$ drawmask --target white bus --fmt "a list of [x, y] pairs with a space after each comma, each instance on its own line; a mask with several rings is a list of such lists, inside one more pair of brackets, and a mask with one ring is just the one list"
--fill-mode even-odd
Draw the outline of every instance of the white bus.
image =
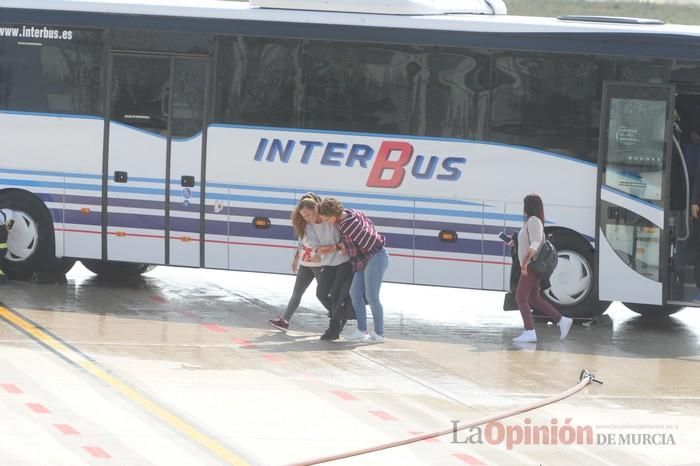
[[[697, 291], [693, 268], [698, 234], [689, 218], [689, 187], [693, 187], [700, 99], [700, 28], [666, 25], [658, 21], [599, 17], [528, 18], [508, 16], [501, 0], [385, 0], [381, 1], [259, 0], [249, 3], [202, 0], [0, 0], [0, 207], [15, 210], [15, 223], [2, 266], [13, 278], [26, 278], [35, 272], [67, 270], [77, 258], [96, 273], [138, 274], [155, 264], [287, 274], [295, 243], [288, 214], [301, 194], [310, 190], [367, 211], [386, 236], [392, 262], [386, 278], [394, 282], [508, 291], [511, 253], [497, 235], [522, 226], [522, 197], [536, 191], [544, 198], [548, 231], [558, 249], [559, 263], [546, 296], [570, 316], [589, 317], [603, 312], [611, 300], [620, 300], [642, 314], [666, 314], [693, 304]], [[680, 114], [680, 138], [674, 142], [673, 113]]]

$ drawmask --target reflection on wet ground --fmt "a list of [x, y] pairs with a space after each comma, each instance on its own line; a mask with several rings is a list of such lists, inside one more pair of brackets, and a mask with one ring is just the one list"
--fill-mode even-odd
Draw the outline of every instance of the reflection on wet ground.
[[[550, 425], [554, 418], [595, 429], [594, 442], [569, 445], [522, 444], [510, 449], [502, 443], [485, 444], [454, 442], [448, 437], [337, 464], [681, 464], [693, 458], [695, 439], [700, 432], [699, 359], [700, 311], [689, 309], [661, 320], [645, 320], [618, 304], [609, 309], [613, 326], [575, 326], [564, 343], [558, 340], [558, 329], [545, 322], [538, 322], [538, 344], [515, 346], [510, 341], [521, 329], [520, 313], [501, 311], [501, 293], [385, 284], [381, 292], [385, 308], [386, 344], [368, 345], [345, 341], [325, 342], [318, 339], [328, 320], [310, 287], [286, 334], [270, 329], [265, 321], [282, 313], [293, 285], [293, 277], [242, 273], [160, 268], [136, 280], [104, 280], [76, 267], [65, 286], [12, 283], [0, 289], [0, 300], [79, 356], [67, 356], [44, 342], [41, 347], [32, 331], [0, 324], [0, 368], [7, 377], [0, 387], [12, 386], [11, 379], [54, 402], [66, 416], [104, 440], [112, 457], [135, 462], [114, 464], [234, 464], [219, 453], [229, 451], [251, 464], [281, 464], [405, 437], [411, 432], [443, 429], [456, 419], [467, 420], [511, 408], [560, 392], [575, 384], [581, 368], [593, 370], [606, 385], [590, 387], [577, 397], [511, 421], [520, 425]], [[0, 397], [0, 405], [14, 409], [14, 418], [58, 456], [75, 454], [70, 444], [56, 445], [55, 434]], [[609, 443], [607, 437], [634, 433], [673, 434], [674, 445]], [[163, 409], [189, 424], [192, 436], [140, 405], [135, 393], [145, 394]], [[133, 393], [110, 380], [66, 362], [74, 357], [92, 361], [124, 383]], [[21, 464], [50, 464], [12, 448], [0, 446], [0, 454]], [[158, 438], [151, 447], [170, 454], [144, 453], [144, 438]], [[112, 425], [118, 418], [140, 425], [134, 432]], [[104, 417], [84, 412], [83, 396], [103, 413]], [[124, 442], [139, 432], [139, 440]]]

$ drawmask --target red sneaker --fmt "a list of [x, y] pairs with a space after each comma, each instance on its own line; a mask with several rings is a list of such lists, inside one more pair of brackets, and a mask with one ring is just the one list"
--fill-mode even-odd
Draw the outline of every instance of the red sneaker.
[[283, 318], [276, 318], [278, 319], [270, 320], [269, 319], [268, 324], [274, 328], [275, 328], [284, 332], [288, 331], [289, 325], [288, 321]]

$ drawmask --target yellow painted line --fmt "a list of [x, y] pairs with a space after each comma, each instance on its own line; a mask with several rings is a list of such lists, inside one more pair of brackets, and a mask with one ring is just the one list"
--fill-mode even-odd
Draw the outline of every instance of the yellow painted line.
[[53, 350], [53, 351], [107, 384], [151, 414], [165, 422], [231, 465], [240, 466], [249, 465], [244, 460], [240, 458], [223, 445], [208, 436], [148, 398], [102, 369], [83, 355], [72, 349], [23, 318], [19, 314], [4, 307], [0, 306], [0, 317], [22, 329], [38, 341]]

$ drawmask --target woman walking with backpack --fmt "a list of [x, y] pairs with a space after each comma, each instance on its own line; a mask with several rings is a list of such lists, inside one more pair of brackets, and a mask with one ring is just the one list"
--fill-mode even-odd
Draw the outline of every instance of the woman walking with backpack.
[[537, 338], [531, 311], [532, 306], [543, 312], [555, 322], [560, 327], [560, 337], [563, 341], [569, 333], [573, 320], [560, 314], [553, 305], [542, 297], [540, 284], [541, 278], [532, 268], [531, 261], [539, 252], [545, 241], [544, 226], [544, 211], [542, 199], [536, 194], [529, 194], [524, 199], [524, 213], [526, 220], [518, 235], [517, 242], [518, 256], [521, 266], [521, 273], [516, 292], [516, 299], [523, 321], [525, 329], [521, 335], [513, 339], [513, 343], [537, 343]]

